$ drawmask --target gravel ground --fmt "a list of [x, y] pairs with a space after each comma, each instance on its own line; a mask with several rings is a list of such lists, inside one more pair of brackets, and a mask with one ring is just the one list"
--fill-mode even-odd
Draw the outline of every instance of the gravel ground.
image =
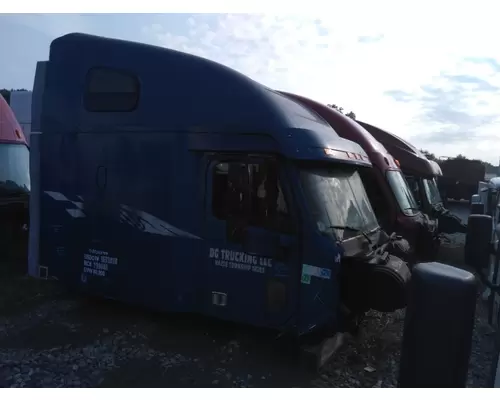
[[[276, 340], [269, 332], [190, 315], [165, 315], [108, 301], [82, 298], [69, 295], [54, 283], [12, 276], [0, 278], [0, 387], [394, 387], [397, 383], [399, 356], [404, 317], [404, 312], [385, 314], [371, 312], [364, 321], [359, 337], [350, 339], [329, 364], [319, 374], [308, 371], [300, 365], [286, 346], [277, 346]], [[494, 335], [486, 320], [486, 308], [483, 302], [478, 300], [468, 384], [471, 388], [491, 386], [490, 369], [494, 347]], [[441, 261], [460, 266], [464, 235], [453, 235], [440, 254]]]
[[275, 342], [269, 333], [246, 327], [192, 316], [163, 315], [107, 301], [76, 298], [60, 295], [9, 317], [0, 318], [0, 387], [107, 387], [205, 387], [209, 386], [232, 387], [352, 387], [391, 386], [396, 385], [398, 348], [403, 317], [402, 313], [382, 316], [374, 313], [367, 318], [361, 337], [348, 343], [340, 352], [337, 358], [320, 373], [313, 373], [301, 367], [295, 359], [274, 346]]

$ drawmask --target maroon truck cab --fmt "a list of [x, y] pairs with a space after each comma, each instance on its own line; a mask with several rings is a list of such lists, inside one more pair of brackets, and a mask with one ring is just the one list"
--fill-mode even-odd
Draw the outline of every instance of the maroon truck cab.
[[392, 154], [399, 163], [401, 169], [409, 185], [412, 190], [421, 210], [433, 219], [433, 208], [442, 206], [442, 202], [437, 183], [437, 176], [442, 174], [438, 164], [433, 163], [419, 150], [414, 146], [403, 139], [395, 135], [370, 124], [360, 121], [356, 121], [362, 126]]
[[383, 145], [379, 142], [365, 129], [355, 121], [330, 107], [310, 99], [291, 93], [281, 92], [313, 110], [329, 123], [339, 136], [359, 144], [368, 155], [373, 165], [372, 169], [363, 175], [363, 181], [371, 202], [381, 226], [388, 233], [395, 232], [408, 240], [415, 256], [415, 260], [421, 261], [429, 258], [426, 250], [433, 241], [435, 226], [419, 208], [411, 190], [406, 181], [400, 168], [392, 156]]

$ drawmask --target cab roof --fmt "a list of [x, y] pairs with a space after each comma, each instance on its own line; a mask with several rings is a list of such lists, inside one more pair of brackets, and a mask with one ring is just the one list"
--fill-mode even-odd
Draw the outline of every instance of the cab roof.
[[296, 102], [258, 83], [244, 75], [220, 64], [200, 57], [166, 48], [133, 42], [78, 33], [73, 33], [57, 38], [52, 42], [44, 79], [40, 124], [43, 134], [73, 132], [137, 132], [141, 131], [234, 134], [271, 134], [284, 154], [296, 158], [311, 156], [310, 149], [330, 148], [343, 151], [360, 151], [359, 146], [338, 136], [328, 123], [319, 116]]
[[299, 102], [312, 110], [327, 121], [332, 128], [337, 132], [339, 136], [345, 139], [350, 140], [358, 144], [371, 159], [373, 154], [378, 154], [382, 156], [379, 160], [384, 159], [385, 163], [384, 168], [399, 169], [391, 155], [383, 145], [378, 141], [367, 131], [355, 121], [339, 112], [331, 107], [306, 97], [292, 93], [279, 91], [284, 95]]
[[437, 162], [433, 160], [429, 160], [430, 163], [433, 169], [435, 177], [436, 176], [441, 176], [443, 175], [442, 170], [440, 166]]
[[23, 144], [27, 145], [27, 143], [22, 130], [12, 110], [5, 99], [0, 94], [0, 143], [16, 143]]
[[409, 173], [431, 177], [437, 175], [437, 172], [425, 155], [413, 145], [401, 138], [378, 127], [362, 121], [357, 122], [373, 135], [373, 137], [383, 144], [388, 151], [399, 161], [401, 168], [405, 173]]

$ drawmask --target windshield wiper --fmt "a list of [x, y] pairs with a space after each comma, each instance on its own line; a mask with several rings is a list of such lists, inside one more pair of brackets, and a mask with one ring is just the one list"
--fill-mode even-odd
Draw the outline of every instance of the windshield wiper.
[[361, 234], [366, 238], [370, 245], [372, 244], [372, 241], [367, 233], [364, 231], [362, 229], [349, 226], [342, 226], [330, 225], [332, 226], [328, 226], [327, 229], [335, 229], [346, 230]]

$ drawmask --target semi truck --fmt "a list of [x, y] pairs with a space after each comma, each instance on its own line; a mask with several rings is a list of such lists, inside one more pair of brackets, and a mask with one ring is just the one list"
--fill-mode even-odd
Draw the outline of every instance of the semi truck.
[[405, 307], [411, 271], [403, 260], [387, 252], [382, 232], [360, 176], [373, 165], [365, 151], [357, 143], [340, 137], [322, 117], [297, 102], [218, 63], [178, 51], [137, 43], [76, 33], [60, 37], [51, 42], [49, 60], [41, 62], [33, 95], [33, 117], [40, 160], [40, 248], [38, 273], [55, 278], [78, 291], [168, 311], [201, 313], [210, 316], [274, 329], [283, 334], [303, 337], [316, 332], [330, 332], [332, 340], [370, 309], [390, 311]]
[[[29, 170], [29, 149], [22, 130], [14, 114], [4, 98], [0, 94], [0, 259], [4, 260], [19, 261], [26, 259], [29, 216], [30, 177]], [[24, 261], [20, 267], [24, 269], [26, 262]]]

